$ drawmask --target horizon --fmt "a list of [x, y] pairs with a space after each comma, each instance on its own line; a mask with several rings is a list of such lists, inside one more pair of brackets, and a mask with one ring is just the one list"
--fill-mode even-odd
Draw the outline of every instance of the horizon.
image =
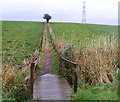
[[[61, 21], [59, 22], [55, 21], [57, 22], [51, 21], [48, 23], [74, 23], [83, 24], [87, 24], [100, 25], [104, 25], [108, 26], [106, 25], [111, 26], [118, 26], [118, 24], [112, 24], [114, 25], [106, 24], [94, 23], [87, 23], [77, 22], [73, 22]], [[1, 21], [11, 21], [15, 22], [13, 21], [18, 22], [45, 22], [43, 21], [39, 21], [35, 20], [37, 21], [33, 20], [35, 21], [31, 20], [23, 20], [25, 21], [21, 20], [0, 20]]]
[[118, 25], [118, 4], [119, 0], [98, 0], [94, 1], [94, 0], [89, 1], [87, 0], [56, 0], [46, 0], [42, 1], [38, 0], [5, 0], [1, 2], [2, 6], [2, 11], [0, 18], [1, 20], [14, 21], [43, 21], [43, 15], [46, 13], [50, 14], [52, 17], [51, 22], [66, 22], [81, 23], [82, 21], [83, 3], [83, 1], [86, 1], [86, 23], [90, 24], [94, 24], [111, 25]]

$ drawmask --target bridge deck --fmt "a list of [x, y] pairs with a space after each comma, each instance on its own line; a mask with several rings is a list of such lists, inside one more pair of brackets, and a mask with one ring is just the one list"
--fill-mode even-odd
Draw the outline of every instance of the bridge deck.
[[33, 95], [33, 99], [49, 100], [69, 100], [70, 94], [71, 96], [71, 93], [70, 89], [71, 89], [69, 85], [66, 80], [59, 78], [59, 76], [57, 75], [49, 74], [45, 74], [41, 76], [36, 80], [35, 79], [34, 86]]

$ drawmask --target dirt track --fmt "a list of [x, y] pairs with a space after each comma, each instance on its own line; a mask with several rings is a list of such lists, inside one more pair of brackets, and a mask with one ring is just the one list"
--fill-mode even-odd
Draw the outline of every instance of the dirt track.
[[52, 58], [51, 51], [48, 40], [48, 37], [46, 35], [46, 44], [45, 48], [46, 52], [44, 62], [44, 66], [42, 70], [44, 73], [44, 74], [51, 73], [52, 69]]

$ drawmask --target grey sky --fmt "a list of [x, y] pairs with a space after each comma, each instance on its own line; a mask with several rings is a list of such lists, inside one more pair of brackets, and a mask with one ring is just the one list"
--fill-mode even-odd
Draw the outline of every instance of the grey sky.
[[[82, 12], [83, 0], [1, 0], [2, 8], [2, 18], [0, 18], [0, 19], [7, 20], [13, 20], [32, 21], [43, 21], [43, 15], [44, 13], [48, 13], [52, 16], [52, 20], [50, 21], [59, 22], [76, 22], [81, 23], [82, 19]], [[117, 26], [118, 22], [118, 1], [120, 0], [85, 0], [86, 1], [86, 15], [87, 23], [109, 24], [113, 25], [116, 24]]]

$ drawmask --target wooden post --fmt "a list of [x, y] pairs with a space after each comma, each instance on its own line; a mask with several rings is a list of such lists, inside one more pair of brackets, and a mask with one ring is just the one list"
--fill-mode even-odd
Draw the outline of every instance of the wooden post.
[[34, 63], [31, 63], [30, 72], [30, 99], [33, 99], [33, 80], [34, 82], [33, 77], [33, 73]]
[[[42, 51], [42, 43], [43, 43], [43, 34], [42, 34], [42, 37], [40, 42], [40, 51]], [[43, 32], [44, 33], [44, 32]]]
[[63, 69], [63, 63], [61, 58], [59, 56], [60, 65], [59, 63], [60, 67], [60, 73], [63, 77], [64, 74]]
[[76, 93], [77, 92], [78, 82], [78, 65], [76, 65], [76, 67], [74, 71], [74, 92]]
[[42, 39], [41, 50], [42, 51], [43, 40], [44, 32], [42, 35]]

